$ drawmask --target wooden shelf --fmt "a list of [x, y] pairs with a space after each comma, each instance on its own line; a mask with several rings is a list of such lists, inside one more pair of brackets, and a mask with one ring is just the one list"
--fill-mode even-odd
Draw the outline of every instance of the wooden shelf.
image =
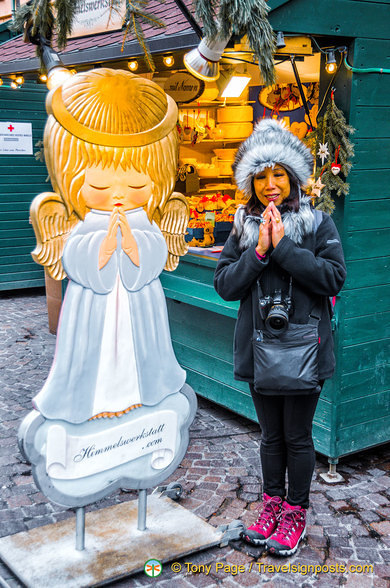
[[182, 104], [178, 103], [178, 107], [179, 111], [185, 109], [199, 110], [207, 108], [214, 107], [218, 108], [230, 106], [243, 106], [256, 103], [256, 100], [250, 101], [240, 101], [239, 100], [235, 101], [227, 102], [223, 101], [217, 102], [213, 101], [203, 103], [201, 102]]
[[229, 175], [222, 175], [207, 177], [200, 177], [199, 175], [199, 180], [209, 180], [222, 179], [233, 178], [233, 174]]
[[246, 137], [242, 138], [232, 139], [216, 139], [218, 140], [210, 139], [203, 139], [193, 145], [192, 145], [191, 141], [182, 141], [178, 144], [181, 145], [190, 145], [194, 147], [195, 147], [202, 143], [237, 143], [245, 141], [248, 138]]
[[200, 188], [198, 191], [199, 193], [212, 192], [219, 192], [223, 190], [225, 190], [232, 191], [237, 189], [237, 187], [231, 184], [226, 184], [226, 187], [221, 186], [217, 188], [217, 187], [204, 188]]

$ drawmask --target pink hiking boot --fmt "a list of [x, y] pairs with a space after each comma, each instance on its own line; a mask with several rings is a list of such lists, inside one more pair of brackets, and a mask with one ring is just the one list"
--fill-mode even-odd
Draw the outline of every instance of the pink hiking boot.
[[263, 508], [255, 524], [250, 526], [242, 535], [245, 540], [253, 545], [260, 546], [265, 544], [267, 539], [270, 537], [277, 527], [278, 519], [282, 506], [282, 500], [279, 496], [271, 497], [264, 493], [263, 496]]
[[300, 541], [304, 538], [306, 530], [306, 510], [299, 506], [290, 506], [287, 502], [283, 502], [281, 512], [276, 530], [266, 542], [269, 553], [282, 556], [290, 556], [296, 552]]

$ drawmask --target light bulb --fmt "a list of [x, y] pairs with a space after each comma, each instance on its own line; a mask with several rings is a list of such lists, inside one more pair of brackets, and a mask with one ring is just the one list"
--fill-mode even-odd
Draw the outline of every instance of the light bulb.
[[39, 79], [40, 81], [45, 83], [46, 81], [47, 83], [47, 79], [48, 79], [46, 74], [41, 74], [39, 77]]
[[336, 63], [329, 63], [327, 64], [326, 64], [325, 68], [328, 74], [332, 74], [333, 73], [337, 70], [337, 66]]
[[20, 85], [23, 84], [24, 80], [23, 76], [18, 76], [15, 78], [15, 82]]
[[58, 86], [63, 84], [66, 80], [70, 78], [72, 75], [70, 71], [64, 67], [55, 67], [49, 72], [48, 77], [47, 86], [49, 90], [50, 90]]
[[172, 55], [168, 55], [170, 56], [164, 56], [163, 58], [163, 62], [166, 67], [172, 67], [174, 63], [174, 59]]
[[0, 77], [0, 86], [3, 85], [3, 81]]
[[137, 60], [133, 60], [128, 62], [128, 66], [129, 70], [134, 72], [135, 71], [138, 69], [138, 62]]
[[18, 87], [18, 83], [17, 85], [16, 80], [15, 82], [14, 80], [10, 82], [10, 87], [13, 89], [17, 89]]
[[337, 70], [337, 65], [334, 51], [331, 50], [327, 52], [326, 56], [326, 60], [325, 69], [328, 74], [332, 74], [333, 73]]

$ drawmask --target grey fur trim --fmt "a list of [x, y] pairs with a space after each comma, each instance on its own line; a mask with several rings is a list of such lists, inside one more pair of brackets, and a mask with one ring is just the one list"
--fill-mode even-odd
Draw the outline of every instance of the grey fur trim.
[[238, 188], [248, 196], [252, 196], [252, 181], [254, 176], [268, 167], [272, 167], [278, 163], [290, 170], [298, 179], [301, 185], [305, 185], [311, 175], [313, 166], [313, 157], [309, 149], [294, 135], [280, 123], [272, 119], [263, 119], [256, 125], [252, 134], [238, 149], [233, 167]]
[[[314, 221], [314, 216], [310, 204], [310, 197], [302, 197], [298, 212], [290, 211], [285, 212], [282, 217], [285, 233], [292, 241], [298, 245], [302, 243], [304, 237], [313, 231]], [[244, 206], [240, 206], [236, 212], [234, 220], [234, 231], [239, 240], [239, 247], [243, 250], [257, 244], [261, 218], [257, 216], [245, 215], [245, 210]]]

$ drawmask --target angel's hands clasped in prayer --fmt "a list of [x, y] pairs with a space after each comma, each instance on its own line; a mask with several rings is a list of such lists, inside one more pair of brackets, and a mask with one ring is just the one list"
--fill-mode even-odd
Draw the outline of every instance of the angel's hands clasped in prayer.
[[115, 207], [111, 214], [106, 237], [103, 239], [99, 253], [99, 269], [102, 269], [108, 262], [117, 247], [117, 239], [118, 227], [119, 227], [122, 235], [121, 244], [123, 250], [129, 257], [136, 266], [139, 266], [139, 257], [138, 248], [135, 240], [127, 220], [125, 212], [120, 209], [120, 207]]

